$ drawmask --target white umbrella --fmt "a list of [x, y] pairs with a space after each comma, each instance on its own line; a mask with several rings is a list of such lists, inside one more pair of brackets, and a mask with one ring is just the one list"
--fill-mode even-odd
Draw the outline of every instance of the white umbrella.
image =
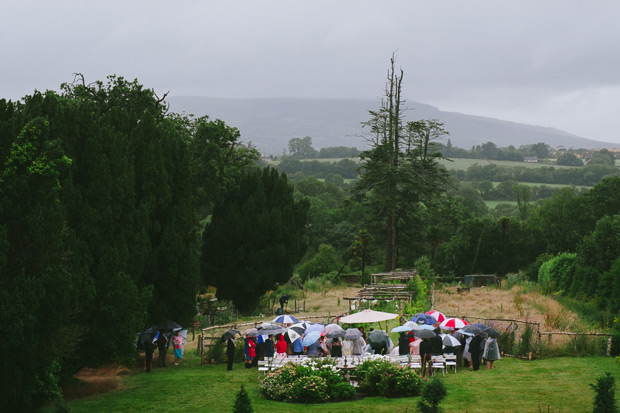
[[385, 321], [394, 319], [398, 317], [398, 314], [376, 311], [367, 309], [341, 318], [339, 322], [346, 323], [371, 323]]
[[447, 334], [440, 334], [439, 336], [443, 337], [442, 338], [443, 345], [444, 347], [449, 346], [453, 347], [460, 346], [461, 344], [459, 340], [455, 337], [451, 335]]
[[448, 318], [441, 323], [440, 326], [441, 329], [449, 330], [460, 329], [464, 327], [469, 324], [467, 322], [461, 319], [457, 318]]
[[396, 327], [391, 330], [391, 332], [404, 332], [416, 330], [420, 328], [420, 327], [421, 326], [416, 323], [409, 321], [406, 322], [406, 323], [400, 326]]

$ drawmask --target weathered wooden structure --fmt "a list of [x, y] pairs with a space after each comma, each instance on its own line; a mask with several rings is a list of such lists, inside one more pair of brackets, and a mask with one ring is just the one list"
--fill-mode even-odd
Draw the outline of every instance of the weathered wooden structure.
[[344, 300], [348, 300], [349, 304], [349, 312], [361, 307], [370, 306], [372, 302], [381, 300], [406, 302], [411, 304], [414, 297], [412, 293], [408, 291], [406, 283], [417, 275], [417, 271], [395, 271], [391, 272], [371, 274], [371, 284], [365, 286], [357, 293], [355, 297], [343, 297]]

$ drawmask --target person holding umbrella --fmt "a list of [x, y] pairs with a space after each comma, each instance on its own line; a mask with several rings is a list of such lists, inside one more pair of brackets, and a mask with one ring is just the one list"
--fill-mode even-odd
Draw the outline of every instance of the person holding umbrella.
[[274, 357], [274, 348], [275, 350], [273, 339], [273, 335], [268, 335], [268, 337], [264, 344], [265, 354], [266, 357], [270, 358], [270, 359]]
[[474, 371], [479, 370], [481, 359], [481, 348], [482, 340], [481, 333], [476, 332], [470, 343], [469, 347], [469, 351], [471, 355], [472, 365]]
[[235, 355], [236, 345], [234, 341], [234, 335], [230, 335], [227, 340], [227, 348], [226, 352], [227, 356], [227, 370], [232, 372], [233, 368], [233, 363]]
[[158, 357], [158, 367], [167, 367], [165, 363], [168, 346], [169, 341], [167, 335], [169, 330], [160, 330], [157, 337], [156, 341], [158, 349], [159, 356]]
[[281, 358], [285, 358], [287, 355], [286, 350], [287, 352], [287, 346], [288, 346], [286, 342], [283, 334], [280, 334], [277, 336], [278, 340], [275, 347], [276, 347], [277, 357]]
[[500, 353], [498, 347], [496, 338], [500, 336], [497, 331], [490, 327], [486, 331], [489, 336], [486, 341], [484, 349], [483, 356], [486, 362], [486, 369], [494, 369], [494, 361], [500, 359]]

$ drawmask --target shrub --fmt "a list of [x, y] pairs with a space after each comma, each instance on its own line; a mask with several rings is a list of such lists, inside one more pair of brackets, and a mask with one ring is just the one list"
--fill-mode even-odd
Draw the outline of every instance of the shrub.
[[359, 378], [359, 386], [361, 390], [370, 395], [376, 396], [395, 397], [401, 397], [416, 396], [420, 394], [420, 390], [423, 381], [415, 371], [404, 367], [394, 365], [389, 361], [380, 358], [373, 360], [368, 360], [355, 369]]
[[616, 405], [614, 385], [615, 383], [615, 377], [608, 372], [606, 372], [604, 376], [597, 378], [597, 385], [589, 384], [595, 390], [596, 394], [593, 404], [594, 405], [593, 412], [596, 413], [617, 413], [618, 409]]
[[331, 388], [327, 388], [330, 392], [330, 398], [335, 399], [345, 400], [349, 400], [353, 398], [357, 393], [355, 387], [349, 383], [345, 382], [341, 382], [336, 384]]
[[437, 378], [434, 378], [426, 384], [422, 390], [422, 399], [418, 403], [418, 407], [421, 413], [431, 413], [438, 412], [439, 410], [438, 406], [441, 401], [447, 394], [446, 388], [441, 380]]
[[290, 401], [302, 403], [316, 403], [323, 402], [328, 399], [327, 384], [326, 380], [324, 378], [317, 376], [300, 376], [293, 382], [289, 396], [288, 395]]
[[253, 411], [250, 399], [248, 394], [243, 385], [242, 385], [238, 393], [237, 393], [235, 402], [233, 408], [233, 413], [252, 413]]
[[325, 401], [330, 398], [349, 399], [355, 394], [355, 389], [344, 381], [343, 377], [339, 374], [334, 365], [335, 361], [326, 359], [321, 360], [307, 359], [298, 364], [289, 364], [274, 372], [268, 374], [262, 378], [258, 388], [262, 397], [278, 401], [287, 401], [303, 403], [316, 403]]

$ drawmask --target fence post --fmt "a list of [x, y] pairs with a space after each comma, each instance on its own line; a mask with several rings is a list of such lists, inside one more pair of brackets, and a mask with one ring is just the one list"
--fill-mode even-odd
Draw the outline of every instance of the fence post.
[[608, 338], [607, 347], [607, 356], [609, 356], [611, 355], [612, 337], [613, 336], [609, 336]]

